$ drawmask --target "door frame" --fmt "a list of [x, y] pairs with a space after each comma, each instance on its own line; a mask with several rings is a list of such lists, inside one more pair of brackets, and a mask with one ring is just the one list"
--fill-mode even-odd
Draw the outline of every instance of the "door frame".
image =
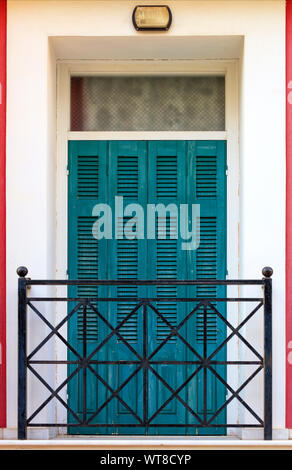
[[[68, 211], [67, 177], [68, 173], [68, 140], [226, 140], [227, 144], [227, 259], [227, 279], [235, 279], [239, 277], [240, 260], [239, 243], [239, 217], [240, 211], [239, 188], [239, 88], [238, 59], [232, 60], [152, 60], [127, 60], [61, 61], [57, 63], [57, 136], [56, 159], [56, 237], [55, 256], [56, 278], [67, 279]], [[215, 132], [202, 131], [186, 132], [74, 132], [70, 131], [70, 79], [72, 75], [132, 76], [137, 75], [161, 76], [182, 75], [199, 76], [218, 75], [225, 76], [225, 131]], [[238, 389], [238, 371], [227, 369], [227, 376], [228, 382], [234, 389]], [[228, 422], [238, 416], [238, 405], [234, 399], [228, 408], [227, 417]], [[226, 356], [238, 361], [239, 353], [237, 344], [229, 343]], [[240, 318], [239, 306], [235, 303], [229, 307], [227, 319]], [[59, 422], [66, 421], [66, 409], [59, 403], [55, 406]], [[57, 322], [66, 313], [65, 306], [59, 306], [55, 313]], [[238, 295], [237, 286], [228, 286], [227, 295], [233, 297]], [[64, 371], [60, 368], [56, 372], [58, 382], [66, 379]], [[63, 356], [65, 348], [57, 343], [56, 348], [56, 356]], [[58, 286], [56, 296], [65, 295], [64, 288]], [[66, 399], [67, 390], [63, 391], [63, 398]]]

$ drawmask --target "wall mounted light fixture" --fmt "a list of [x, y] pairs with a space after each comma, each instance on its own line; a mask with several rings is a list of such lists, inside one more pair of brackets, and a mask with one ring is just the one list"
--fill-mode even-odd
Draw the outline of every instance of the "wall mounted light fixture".
[[158, 5], [139, 5], [141, 6], [136, 6], [133, 12], [132, 18], [134, 26], [137, 31], [158, 31], [167, 31], [172, 23], [172, 16], [170, 8], [168, 6]]

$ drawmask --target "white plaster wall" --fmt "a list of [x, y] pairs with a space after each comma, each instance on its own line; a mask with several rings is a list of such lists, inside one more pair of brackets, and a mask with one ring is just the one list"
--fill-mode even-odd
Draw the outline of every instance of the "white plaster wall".
[[[269, 265], [274, 268], [273, 283], [273, 362], [274, 366], [273, 385], [274, 397], [273, 402], [274, 428], [282, 428], [285, 417], [285, 268], [285, 100], [284, 94], [285, 80], [284, 53], [284, 34], [285, 30], [283, 15], [273, 17], [273, 28], [258, 17], [262, 35], [256, 26], [245, 36], [242, 66], [241, 88], [240, 177], [240, 233], [241, 251], [240, 262], [240, 278], [258, 277], [262, 266]], [[250, 397], [255, 393], [250, 387]], [[269, 42], [267, 54], [267, 37]]]
[[[17, 420], [16, 384], [17, 350], [17, 284], [15, 270], [21, 264], [28, 266], [32, 278], [51, 278], [55, 276], [55, 174], [55, 78], [54, 53], [49, 47], [48, 36], [123, 36], [135, 39], [137, 35], [131, 23], [131, 13], [136, 2], [128, 1], [27, 1], [9, 0], [8, 5], [8, 99], [7, 122], [7, 293], [8, 427], [15, 428]], [[245, 44], [242, 59], [240, 145], [241, 152], [240, 193], [241, 210], [240, 219], [240, 278], [259, 278], [263, 265], [270, 264], [274, 269], [274, 371], [274, 428], [283, 429], [285, 424], [285, 352], [284, 335], [285, 313], [284, 305], [285, 289], [285, 81], [285, 2], [281, 0], [261, 1], [182, 1], [168, 1], [173, 13], [173, 25], [168, 33], [156, 33], [156, 37], [215, 36], [243, 35]], [[150, 4], [161, 2], [150, 0]]]

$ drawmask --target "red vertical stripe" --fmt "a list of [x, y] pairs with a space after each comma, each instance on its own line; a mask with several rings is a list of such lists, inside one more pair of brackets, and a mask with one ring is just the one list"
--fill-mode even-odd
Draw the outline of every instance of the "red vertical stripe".
[[286, 345], [287, 349], [286, 376], [286, 424], [287, 428], [292, 428], [292, 0], [288, 0], [286, 6], [286, 84], [287, 90], [286, 113]]
[[0, 177], [0, 268], [1, 272], [0, 277], [0, 340], [1, 346], [0, 377], [0, 427], [6, 427], [6, 193], [5, 189], [6, 179], [6, 54], [7, 20], [7, 0], [0, 0], [0, 88]]

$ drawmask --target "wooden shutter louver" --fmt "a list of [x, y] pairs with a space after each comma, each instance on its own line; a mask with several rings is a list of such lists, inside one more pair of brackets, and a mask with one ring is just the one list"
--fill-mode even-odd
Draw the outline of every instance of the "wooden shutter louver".
[[[78, 279], [98, 279], [98, 244], [97, 240], [93, 238], [92, 232], [92, 228], [95, 221], [95, 217], [85, 217], [79, 216], [77, 224], [77, 233]], [[78, 199], [93, 199], [98, 197], [99, 183], [99, 159], [97, 155], [91, 156], [83, 156], [79, 155], [77, 163], [77, 195]], [[87, 342], [94, 342], [98, 340], [98, 318], [92, 309], [88, 308], [87, 313]], [[97, 297], [98, 288], [93, 286], [78, 286], [78, 297]], [[83, 319], [83, 312], [81, 308], [78, 312], [77, 323], [77, 336], [80, 342], [83, 338], [83, 331], [82, 327]], [[97, 301], [92, 301], [93, 305], [97, 308]]]
[[[177, 252], [178, 240], [170, 238], [171, 233], [176, 230], [177, 222], [176, 218], [172, 219], [168, 212], [165, 217], [160, 217], [156, 216], [156, 275], [157, 279], [177, 279], [178, 275], [178, 254]], [[178, 188], [178, 159], [177, 155], [156, 155], [156, 197], [159, 203], [163, 203], [167, 205], [170, 203], [177, 202]], [[174, 326], [177, 324], [177, 304], [174, 300], [173, 302], [158, 302], [157, 307], [163, 316]], [[157, 342], [162, 342], [170, 332], [170, 330], [166, 323], [157, 317], [157, 327], [156, 336]], [[177, 296], [177, 286], [157, 286], [157, 296], [164, 298]], [[166, 227], [166, 239], [159, 239], [159, 236]], [[175, 343], [177, 338], [173, 337], [168, 340], [168, 343]]]
[[[117, 261], [118, 279], [138, 279], [138, 267], [137, 263], [138, 255], [138, 245], [137, 240], [117, 240]], [[120, 332], [128, 342], [137, 342], [137, 314], [135, 314], [127, 321], [125, 325], [121, 327]], [[136, 302], [127, 301], [125, 302], [119, 301], [117, 308], [117, 323], [119, 324], [130, 312], [135, 307]], [[123, 287], [118, 287], [118, 297], [130, 297], [137, 298], [137, 286], [125, 286]]]
[[[78, 279], [98, 279], [98, 242], [92, 237], [92, 228], [95, 218], [93, 217], [78, 217], [78, 244], [77, 248], [78, 252]], [[97, 341], [98, 337], [98, 318], [92, 309], [87, 309], [87, 341]], [[93, 286], [78, 286], [78, 297], [91, 297], [96, 298], [97, 296], [98, 288]], [[78, 340], [82, 341], [83, 335], [82, 323], [83, 321], [83, 311], [81, 308], [78, 312], [77, 329]], [[97, 302], [93, 300], [93, 305], [97, 308]]]
[[167, 156], [162, 156], [158, 155], [156, 159], [156, 194], [158, 200], [163, 199], [177, 199], [177, 155]]
[[117, 171], [117, 179], [118, 177], [117, 186], [117, 194], [126, 198], [138, 198], [138, 156], [118, 156]]
[[[216, 217], [202, 217], [200, 221], [200, 245], [197, 251], [197, 279], [217, 279], [217, 224]], [[208, 342], [216, 343], [217, 339], [217, 316], [208, 309], [207, 324], [207, 336]], [[217, 290], [216, 286], [197, 286], [197, 297], [202, 298], [211, 297], [215, 298], [217, 294]], [[196, 331], [197, 341], [202, 343], [204, 335], [203, 314], [203, 309], [200, 309], [197, 315], [197, 327]]]
[[196, 194], [197, 198], [215, 198], [217, 194], [217, 171], [216, 156], [200, 156], [198, 155], [196, 159]]
[[[131, 200], [138, 201], [138, 191], [139, 177], [138, 156], [134, 155], [124, 156], [119, 155], [117, 158], [117, 194], [124, 197], [126, 205]], [[138, 279], [138, 243], [137, 239], [130, 240], [125, 238], [117, 240], [117, 275], [118, 279]], [[125, 339], [131, 343], [137, 343], [137, 314], [132, 316], [120, 330], [120, 332]], [[119, 301], [117, 307], [117, 323], [119, 324], [130, 312], [136, 306], [135, 302], [127, 301], [125, 302]], [[136, 286], [124, 286], [117, 289], [118, 297], [129, 297], [137, 298], [138, 294], [138, 290]], [[123, 224], [123, 230], [130, 217], [124, 217], [122, 222]]]
[[92, 199], [98, 197], [99, 177], [99, 165], [98, 156], [78, 156], [77, 179], [77, 195], [79, 199]]
[[[212, 217], [204, 217], [201, 213], [200, 224], [200, 244], [196, 254], [196, 269], [197, 279], [216, 279], [218, 274], [217, 265], [218, 252], [217, 251], [217, 238], [218, 234], [217, 219], [217, 214]], [[203, 200], [207, 202], [217, 199], [217, 156], [215, 151], [211, 156], [207, 150], [207, 155], [203, 153], [201, 156], [198, 152], [196, 156], [196, 178], [195, 182], [196, 192], [196, 197], [199, 202]], [[216, 314], [208, 309], [207, 322], [207, 338], [209, 343], [216, 343], [217, 339], [217, 319]], [[202, 344], [204, 336], [203, 309], [200, 309], [197, 314], [196, 337], [198, 342]], [[217, 293], [216, 286], [197, 286], [197, 297], [216, 297]]]

